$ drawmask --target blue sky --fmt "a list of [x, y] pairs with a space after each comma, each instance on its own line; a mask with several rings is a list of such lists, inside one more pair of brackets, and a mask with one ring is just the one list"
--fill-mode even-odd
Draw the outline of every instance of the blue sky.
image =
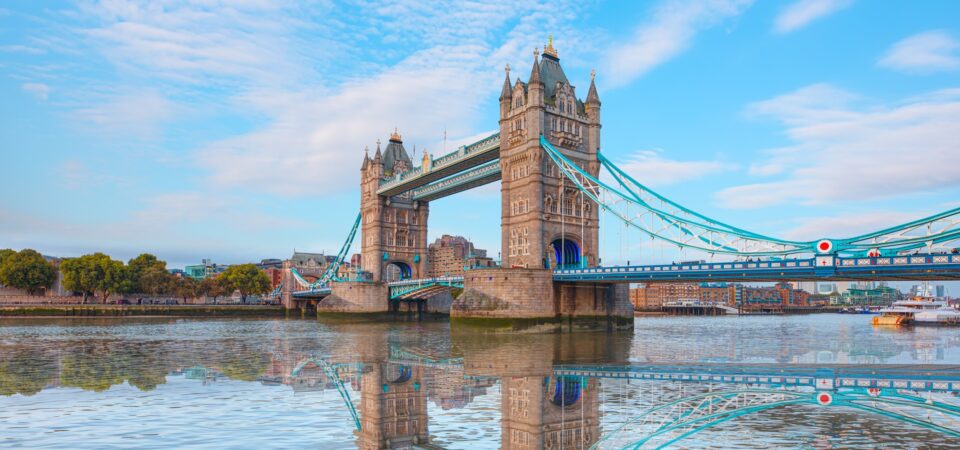
[[[695, 210], [754, 231], [802, 240], [857, 234], [960, 205], [960, 2], [944, 1], [799, 0], [773, 3], [735, 0], [623, 2], [536, 2], [519, 0], [483, 2], [355, 1], [62, 1], [11, 0], [0, 4], [0, 184], [0, 247], [35, 248], [52, 255], [71, 256], [98, 250], [125, 259], [147, 250], [178, 266], [207, 258], [232, 263], [287, 256], [294, 250], [336, 252], [358, 209], [358, 173], [363, 151], [398, 127], [408, 148], [441, 155], [447, 130], [447, 150], [497, 128], [497, 100], [505, 63], [526, 78], [534, 51], [552, 33], [567, 75], [583, 97], [593, 68], [603, 106], [602, 151], [648, 185]], [[430, 235], [463, 234], [495, 255], [499, 248], [499, 187], [494, 185], [431, 203]], [[657, 248], [607, 221], [603, 234], [605, 261], [669, 261], [681, 255]]]

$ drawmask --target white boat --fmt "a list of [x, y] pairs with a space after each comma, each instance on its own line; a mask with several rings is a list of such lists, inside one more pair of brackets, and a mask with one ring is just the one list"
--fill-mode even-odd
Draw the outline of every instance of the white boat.
[[896, 301], [890, 307], [879, 310], [881, 315], [873, 319], [873, 325], [904, 325], [912, 323], [930, 325], [960, 325], [960, 311], [949, 306], [948, 302], [941, 300], [937, 300], [931, 297], [918, 297], [908, 300]]

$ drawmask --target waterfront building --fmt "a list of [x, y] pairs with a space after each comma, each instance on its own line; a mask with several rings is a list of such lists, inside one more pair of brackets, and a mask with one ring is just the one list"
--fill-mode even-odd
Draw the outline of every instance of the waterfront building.
[[187, 276], [196, 280], [201, 280], [215, 277], [221, 273], [229, 267], [229, 265], [221, 265], [214, 263], [209, 259], [202, 259], [201, 264], [193, 265], [189, 265], [184, 268], [184, 271]]
[[487, 256], [486, 250], [475, 248], [472, 242], [461, 236], [443, 235], [428, 246], [429, 268], [429, 276], [434, 277], [463, 275], [465, 269], [483, 267], [494, 267], [494, 261]]
[[899, 290], [888, 286], [866, 287], [855, 286], [850, 288], [847, 292], [842, 295], [842, 303], [850, 305], [891, 305], [893, 302], [901, 299], [902, 295]]
[[701, 283], [699, 286], [699, 300], [703, 303], [720, 304], [730, 306], [736, 305], [740, 300], [740, 295], [742, 292], [741, 286], [733, 283]]

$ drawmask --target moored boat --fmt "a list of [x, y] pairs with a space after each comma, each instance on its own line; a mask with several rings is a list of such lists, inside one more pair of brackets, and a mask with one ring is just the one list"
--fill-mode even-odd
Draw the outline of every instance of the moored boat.
[[950, 307], [946, 301], [938, 300], [931, 297], [923, 297], [919, 296], [912, 299], [894, 302], [891, 306], [880, 310], [881, 315], [873, 318], [873, 325], [893, 325], [897, 326], [910, 324], [927, 325], [960, 325], [960, 311]]

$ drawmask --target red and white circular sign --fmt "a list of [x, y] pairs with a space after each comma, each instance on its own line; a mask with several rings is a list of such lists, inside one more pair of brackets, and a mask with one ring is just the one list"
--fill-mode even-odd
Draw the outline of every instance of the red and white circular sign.
[[816, 245], [816, 248], [819, 253], [828, 253], [832, 251], [833, 247], [833, 243], [829, 240], [824, 239], [819, 241]]
[[833, 399], [831, 394], [830, 394], [826, 392], [822, 392], [817, 394], [816, 399], [818, 403], [819, 404], [825, 406], [831, 404]]

